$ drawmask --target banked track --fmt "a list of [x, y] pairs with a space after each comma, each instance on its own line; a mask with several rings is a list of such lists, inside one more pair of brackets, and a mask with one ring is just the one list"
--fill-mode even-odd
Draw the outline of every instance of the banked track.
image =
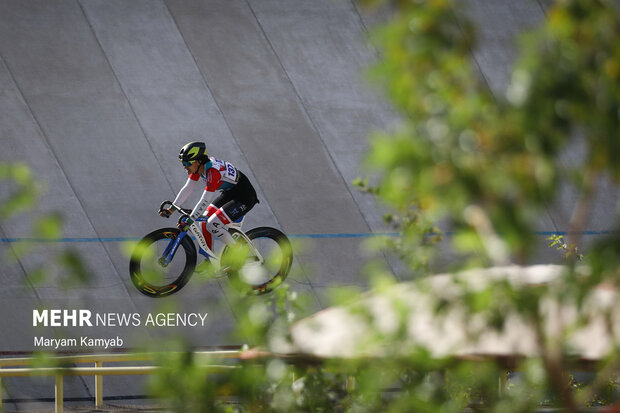
[[[31, 237], [30, 226], [37, 214], [62, 210], [66, 226], [59, 242], [37, 244], [36, 253], [14, 262], [3, 259], [1, 274], [0, 306], [2, 310], [0, 352], [30, 351], [32, 344], [31, 313], [38, 305], [88, 307], [94, 312], [149, 313], [160, 304], [139, 295], [131, 285], [121, 244], [169, 223], [154, 214], [161, 200], [172, 198], [185, 179], [176, 157], [179, 147], [194, 138], [206, 141], [211, 152], [236, 164], [257, 186], [261, 202], [247, 219], [247, 227], [270, 224], [301, 240], [290, 282], [293, 289], [313, 295], [316, 308], [323, 308], [331, 285], [365, 285], [359, 246], [369, 234], [391, 231], [381, 224], [382, 210], [367, 195], [357, 192], [351, 182], [363, 172], [359, 166], [371, 131], [392, 126], [398, 118], [365, 84], [361, 72], [376, 56], [366, 42], [367, 29], [384, 16], [367, 15], [350, 1], [256, 0], [61, 0], [0, 0], [0, 162], [26, 162], [46, 190], [34, 212], [0, 223], [0, 252], [14, 249], [18, 241]], [[480, 46], [471, 53], [482, 75], [496, 95], [503, 94], [515, 56], [514, 36], [545, 19], [546, 1], [468, 0], [463, 13], [481, 24]], [[177, 310], [209, 312], [209, 325], [204, 329], [178, 329], [173, 332], [200, 346], [222, 345], [235, 321], [235, 310], [225, 301], [221, 281], [191, 284], [183, 290]], [[58, 247], [71, 247], [81, 254], [91, 270], [91, 285], [66, 291], [60, 286], [58, 273], [44, 284], [29, 284], [27, 275], [48, 261]], [[26, 400], [48, 397], [49, 384], [17, 378], [6, 384], [10, 409], [37, 406]], [[619, 195], [617, 189], [605, 182], [607, 189], [596, 201], [585, 239], [603, 236]], [[577, 194], [565, 190], [559, 203], [540, 218], [541, 241], [546, 233], [561, 231]], [[142, 382], [119, 377], [105, 387], [109, 397], [143, 394]], [[65, 384], [66, 397], [78, 399], [93, 397], [92, 383], [76, 377]], [[131, 330], [117, 328], [88, 334], [126, 335], [132, 347]], [[563, 162], [567, 168], [581, 154], [576, 150]], [[12, 188], [0, 186], [0, 199], [5, 199]]]

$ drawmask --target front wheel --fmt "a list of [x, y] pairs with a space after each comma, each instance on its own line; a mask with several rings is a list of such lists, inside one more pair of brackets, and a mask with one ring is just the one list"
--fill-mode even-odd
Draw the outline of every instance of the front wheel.
[[150, 297], [163, 297], [179, 291], [187, 282], [191, 276], [196, 265], [196, 248], [188, 235], [184, 237], [170, 262], [166, 264], [164, 255], [176, 240], [180, 232], [178, 228], [161, 228], [150, 233], [140, 240], [134, 249], [130, 261], [130, 273], [132, 282], [139, 291]]
[[[238, 271], [232, 271], [231, 280], [234, 286], [244, 291], [248, 291], [256, 295], [264, 294], [272, 291], [282, 283], [288, 275], [293, 261], [293, 255], [291, 243], [285, 234], [275, 228], [267, 227], [259, 227], [245, 233], [252, 243], [248, 257]], [[244, 239], [234, 228], [230, 233], [240, 244]], [[231, 252], [228, 246], [222, 252], [223, 263], [225, 263], [227, 254]], [[259, 253], [260, 259], [252, 255], [252, 249]]]

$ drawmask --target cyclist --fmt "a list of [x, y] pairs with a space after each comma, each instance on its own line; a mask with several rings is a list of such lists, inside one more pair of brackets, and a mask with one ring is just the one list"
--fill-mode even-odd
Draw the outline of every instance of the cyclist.
[[[200, 199], [193, 209], [190, 215], [179, 222], [178, 228], [183, 231], [189, 230], [189, 226], [201, 215], [209, 217], [206, 223], [208, 231], [228, 245], [234, 244], [234, 240], [228, 231], [227, 227], [230, 223], [239, 220], [259, 202], [256, 192], [248, 178], [232, 164], [207, 155], [206, 146], [204, 142], [191, 142], [180, 148], [179, 159], [189, 176], [185, 184], [180, 190], [173, 203], [180, 206], [187, 198], [201, 179], [205, 185], [204, 190]], [[160, 211], [160, 215], [167, 218], [172, 214], [173, 209]], [[220, 191], [219, 195], [212, 201], [216, 191]]]

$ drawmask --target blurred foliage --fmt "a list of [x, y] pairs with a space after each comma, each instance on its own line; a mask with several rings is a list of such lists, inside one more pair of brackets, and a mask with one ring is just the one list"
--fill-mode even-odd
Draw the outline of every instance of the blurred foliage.
[[[514, 262], [526, 263], [537, 245], [534, 238], [535, 219], [555, 197], [566, 172], [559, 166], [560, 154], [575, 140], [585, 140], [586, 158], [582, 165], [573, 165], [570, 174], [584, 201], [575, 207], [575, 220], [565, 228], [574, 233], [583, 230], [585, 207], [591, 198], [597, 176], [607, 173], [618, 180], [620, 82], [615, 68], [620, 61], [618, 12], [610, 3], [595, 1], [564, 1], [549, 9], [546, 23], [522, 40], [522, 53], [505, 96], [495, 96], [478, 73], [471, 56], [475, 35], [471, 25], [456, 17], [455, 7], [449, 0], [398, 2], [394, 20], [374, 34], [374, 42], [381, 52], [381, 60], [372, 71], [372, 77], [382, 84], [404, 121], [400, 130], [392, 134], [377, 134], [365, 165], [383, 173], [375, 191], [397, 211], [396, 216], [402, 217], [403, 232], [411, 247], [424, 241], [423, 233], [431, 231], [432, 224], [445, 218], [457, 234], [453, 239], [457, 250], [469, 255], [476, 266], [505, 260], [502, 243]], [[487, 242], [496, 233], [501, 234], [501, 243]]]
[[[490, 90], [472, 59], [472, 51], [477, 47], [475, 28], [458, 8], [466, 4], [444, 0], [366, 0], [363, 5], [390, 8], [390, 21], [372, 33], [371, 39], [380, 56], [369, 76], [382, 87], [403, 121], [396, 132], [375, 133], [365, 164], [374, 177], [357, 179], [356, 186], [382, 200], [392, 211], [385, 220], [401, 236], [372, 239], [371, 247], [399, 256], [412, 280], [431, 275], [442, 243], [450, 242], [458, 257], [453, 270], [530, 263], [542, 244], [535, 233], [537, 217], [556, 201], [560, 188], [568, 185], [579, 194], [574, 205], [561, 205], [572, 212], [571, 221], [564, 223], [567, 235], [552, 235], [548, 244], [562, 253], [566, 269], [558, 279], [527, 286], [500, 277], [476, 286], [456, 277], [452, 280], [461, 292], [436, 291], [417, 280], [416, 285], [426, 295], [438, 321], [456, 312], [465, 322], [470, 339], [491, 331], [502, 333], [511, 319], [517, 316], [533, 335], [539, 357], [510, 359], [436, 357], [432, 348], [411, 345], [407, 323], [415, 306], [405, 299], [391, 298], [394, 326], [386, 332], [354, 288], [337, 288], [330, 295], [348, 306], [352, 315], [365, 322], [368, 330], [360, 348], [384, 348], [383, 357], [318, 360], [308, 356], [286, 357], [266, 356], [240, 362], [241, 368], [228, 375], [208, 376], [203, 393], [211, 395], [206, 411], [280, 412], [301, 411], [335, 412], [416, 411], [460, 412], [466, 409], [505, 412], [535, 411], [543, 405], [574, 411], [584, 406], [608, 404], [618, 397], [617, 373], [620, 369], [616, 340], [605, 359], [597, 363], [595, 380], [575, 380], [571, 373], [570, 337], [592, 319], [593, 289], [603, 283], [617, 289], [620, 264], [618, 232], [585, 249], [577, 247], [601, 177], [620, 179], [620, 14], [611, 2], [598, 0], [563, 0], [551, 5], [541, 26], [521, 37], [519, 58], [504, 95]], [[268, 301], [229, 298], [238, 318], [238, 337], [262, 349], [290, 341], [289, 328], [303, 307], [291, 302], [286, 284]], [[398, 291], [393, 275], [377, 262], [371, 262], [366, 270], [375, 292]], [[578, 314], [550, 333], [544, 322], [555, 311], [550, 303], [576, 307]], [[583, 160], [562, 168], [561, 159], [576, 145], [585, 148]], [[615, 338], [613, 304], [603, 316], [606, 334]], [[449, 236], [438, 228], [448, 228]]]
[[549, 247], [554, 248], [554, 247], [559, 251], [563, 252], [566, 259], [569, 259], [574, 256], [577, 260], [582, 261], [584, 257], [583, 254], [579, 254], [579, 249], [576, 245], [572, 244], [567, 244], [563, 235], [554, 234], [546, 239], [550, 241], [549, 243]]
[[[32, 173], [28, 165], [21, 163], [2, 163], [0, 165], [0, 181], [3, 181], [4, 190], [0, 202], [0, 208], [3, 212], [0, 222], [7, 222], [14, 221], [18, 224], [15, 232], [22, 235], [14, 239], [7, 238], [2, 241], [10, 246], [2, 251], [3, 259], [8, 263], [17, 262], [27, 258], [45, 256], [45, 262], [36, 264], [28, 268], [27, 276], [24, 280], [24, 286], [31, 286], [46, 283], [55, 283], [59, 286], [66, 289], [75, 288], [90, 283], [90, 272], [78, 251], [70, 248], [59, 248], [54, 241], [59, 239], [63, 232], [63, 221], [61, 213], [56, 211], [41, 213], [36, 210], [40, 197], [43, 192], [43, 185]], [[36, 258], [30, 262], [41, 261]]]
[[3, 211], [2, 219], [5, 220], [22, 211], [32, 208], [34, 204], [40, 189], [38, 185], [33, 185], [31, 172], [27, 165], [20, 163], [9, 164], [7, 163], [0, 163], [0, 180], [7, 182], [7, 186], [12, 183], [14, 186], [12, 191], [8, 194], [7, 198], [2, 200], [1, 206]]

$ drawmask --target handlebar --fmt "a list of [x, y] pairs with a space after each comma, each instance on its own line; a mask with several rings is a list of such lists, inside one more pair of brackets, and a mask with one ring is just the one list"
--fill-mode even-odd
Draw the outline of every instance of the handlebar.
[[185, 209], [173, 204], [173, 202], [167, 200], [163, 202], [162, 203], [159, 208], [159, 212], [161, 212], [166, 209], [170, 207], [176, 211], [180, 212], [181, 216], [178, 221], [184, 216], [189, 216], [193, 210], [189, 209]]
[[180, 212], [181, 213], [187, 215], [191, 214], [192, 210], [190, 209], [182, 208], [178, 206], [177, 206], [167, 199], [166, 201], [162, 202], [162, 203], [159, 208], [159, 212], [161, 212], [165, 209], [169, 209], [165, 207], [168, 205], [173, 209]]
[[159, 208], [159, 211], [157, 212], [161, 212], [165, 209], [169, 209], [165, 207], [168, 205], [170, 205], [173, 209], [178, 210], [179, 208], [174, 205], [171, 201], [167, 200], [163, 202], [162, 202]]

